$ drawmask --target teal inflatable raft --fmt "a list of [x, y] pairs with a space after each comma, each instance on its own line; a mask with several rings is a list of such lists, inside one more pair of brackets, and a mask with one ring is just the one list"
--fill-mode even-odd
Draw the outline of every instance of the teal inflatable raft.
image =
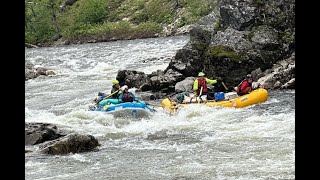
[[106, 113], [111, 114], [115, 117], [126, 117], [141, 118], [150, 117], [155, 110], [151, 108], [143, 102], [139, 102], [136, 101], [132, 102], [128, 102], [116, 104], [110, 104], [102, 106], [91, 108], [90, 109], [90, 110], [95, 111], [101, 111]]

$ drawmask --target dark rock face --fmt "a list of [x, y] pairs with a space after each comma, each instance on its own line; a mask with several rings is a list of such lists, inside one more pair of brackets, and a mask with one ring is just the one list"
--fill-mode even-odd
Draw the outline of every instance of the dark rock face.
[[264, 50], [268, 50], [273, 51], [271, 50], [276, 50], [281, 47], [278, 36], [279, 36], [277, 30], [274, 29], [269, 26], [264, 25], [262, 26], [258, 26], [257, 28], [253, 29], [252, 34], [253, 34], [251, 40], [255, 47]]
[[182, 49], [178, 50], [176, 54], [174, 59], [170, 62], [168, 67], [166, 68], [168, 69], [172, 69], [179, 72], [186, 77], [189, 76], [196, 76], [199, 70], [203, 68], [203, 63], [201, 57], [201, 50], [193, 49], [191, 43], [189, 43]]
[[119, 71], [118, 74], [116, 78], [120, 83], [121, 84], [126, 84], [129, 88], [134, 87], [140, 88], [144, 90], [144, 91], [151, 90], [150, 79], [145, 73], [136, 71], [122, 70], [123, 71]]
[[[294, 68], [295, 34], [295, 0], [289, 0], [269, 1], [265, 0], [225, 0], [220, 2], [217, 8], [211, 13], [200, 20], [197, 24], [193, 25], [190, 31], [190, 41], [181, 49], [176, 54], [164, 72], [148, 75], [150, 82], [145, 81], [143, 92], [146, 90], [159, 91], [169, 94], [170, 92], [181, 91], [186, 85], [175, 89], [174, 85], [188, 77], [196, 77], [199, 71], [203, 71], [209, 79], [214, 79], [220, 76], [226, 85], [231, 89], [239, 84], [247, 74], [255, 74], [255, 80], [259, 80], [264, 84], [266, 88], [294, 88], [294, 76], [295, 72]], [[287, 66], [278, 67], [279, 62], [287, 62]], [[273, 72], [278, 72], [277, 75], [272, 75]], [[259, 79], [264, 77], [264, 81]]]
[[240, 51], [245, 51], [253, 48], [253, 46], [251, 42], [246, 38], [248, 36], [249, 32], [247, 31], [239, 31], [235, 29], [229, 28], [228, 28], [224, 31], [220, 31], [214, 36], [212, 41], [210, 44], [210, 46], [215, 46], [219, 45], [223, 46], [227, 46], [231, 48], [235, 51], [239, 52]]
[[42, 153], [54, 155], [61, 155], [71, 153], [77, 153], [90, 151], [94, 150], [97, 146], [99, 146], [98, 140], [94, 137], [90, 135], [70, 134], [60, 139], [59, 139], [42, 144], [40, 147]]
[[25, 123], [25, 145], [33, 145], [56, 139], [65, 135], [60, 133], [55, 125], [46, 123]]
[[251, 1], [252, 0], [223, 0], [220, 8], [220, 12], [222, 24], [223, 27], [230, 27], [237, 30], [243, 30], [254, 23], [255, 19], [257, 15], [256, 13], [256, 9], [257, 9]]

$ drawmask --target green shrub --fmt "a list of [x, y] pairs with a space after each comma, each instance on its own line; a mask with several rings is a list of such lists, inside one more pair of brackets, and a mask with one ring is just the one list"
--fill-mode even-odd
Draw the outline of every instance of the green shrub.
[[28, 43], [36, 44], [37, 43], [41, 43], [45, 42], [54, 36], [56, 33], [55, 29], [54, 24], [52, 21], [52, 14], [50, 10], [51, 10], [47, 3], [49, 3], [46, 1], [40, 1], [36, 3], [31, 3], [26, 4], [25, 17], [26, 22], [25, 23], [25, 41]]
[[101, 23], [105, 19], [106, 13], [106, 0], [84, 0], [86, 1], [81, 1], [81, 3], [79, 5], [77, 16], [78, 21], [81, 23], [92, 24]]

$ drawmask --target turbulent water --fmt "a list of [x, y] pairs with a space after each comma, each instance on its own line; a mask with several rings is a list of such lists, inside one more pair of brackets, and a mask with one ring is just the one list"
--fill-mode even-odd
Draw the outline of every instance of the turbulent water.
[[[96, 152], [52, 156], [35, 153], [28, 153], [25, 157], [25, 179], [63, 179], [67, 180], [90, 179], [137, 179], [141, 180], [150, 179], [170, 179], [175, 180], [188, 179], [295, 179], [295, 90], [275, 91], [270, 91], [268, 100], [264, 103], [240, 109], [199, 106], [190, 106], [180, 110], [177, 114], [170, 115], [159, 107], [154, 108], [158, 111], [149, 119], [136, 120], [123, 118], [114, 118], [113, 116], [87, 110], [98, 92], [110, 92], [111, 82], [116, 76], [119, 69], [137, 70], [149, 73], [158, 69], [164, 70], [169, 62], [169, 58], [173, 57], [178, 49], [182, 48], [189, 40], [189, 36], [178, 36], [176, 37], [121, 41], [34, 49], [26, 49], [25, 57], [36, 65], [41, 65], [55, 70], [57, 75], [50, 77], [39, 77], [25, 82], [25, 122], [45, 122], [57, 124], [58, 128], [68, 131], [84, 134], [90, 134], [96, 137], [101, 145]], [[38, 146], [26, 146], [26, 149], [37, 150]]]

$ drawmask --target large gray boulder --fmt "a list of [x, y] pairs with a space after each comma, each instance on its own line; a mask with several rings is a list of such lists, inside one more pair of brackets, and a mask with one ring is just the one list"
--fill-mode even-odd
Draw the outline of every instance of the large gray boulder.
[[249, 32], [247, 31], [239, 31], [235, 29], [231, 28], [227, 28], [226, 30], [217, 32], [217, 33], [213, 38], [211, 44], [210, 42], [210, 46], [218, 46], [218, 45], [222, 46], [226, 46], [232, 48], [235, 52], [244, 51], [248, 50], [253, 48], [252, 43], [247, 39], [245, 38], [248, 36]]
[[252, 35], [253, 33], [251, 40], [256, 48], [262, 49], [265, 50], [275, 50], [280, 47], [280, 44], [277, 30], [265, 25], [261, 26], [257, 26], [259, 27], [255, 28], [252, 30]]
[[60, 137], [65, 136], [65, 133], [63, 133], [57, 129], [56, 125], [51, 124], [47, 123], [25, 123], [25, 145], [33, 145], [56, 139]]
[[75, 153], [86, 152], [90, 151], [95, 150], [96, 147], [100, 145], [95, 137], [91, 135], [82, 135], [75, 133], [73, 133], [59, 139], [45, 143], [40, 145], [40, 149], [42, 153], [54, 155], [61, 155], [71, 153]]
[[135, 87], [139, 89], [144, 89], [142, 90], [146, 91], [151, 89], [150, 78], [144, 72], [136, 71], [124, 70], [120, 70], [117, 75], [116, 79], [122, 84], [126, 84], [129, 88]]
[[194, 77], [188, 77], [184, 79], [184, 80], [177, 83], [176, 82], [175, 88], [175, 92], [193, 92], [193, 85], [196, 78]]
[[220, 9], [220, 13], [222, 20], [222, 26], [226, 28], [229, 27], [233, 28], [237, 30], [243, 30], [254, 23], [256, 16], [256, 8], [254, 4], [253, 5], [252, 0], [223, 0]]

